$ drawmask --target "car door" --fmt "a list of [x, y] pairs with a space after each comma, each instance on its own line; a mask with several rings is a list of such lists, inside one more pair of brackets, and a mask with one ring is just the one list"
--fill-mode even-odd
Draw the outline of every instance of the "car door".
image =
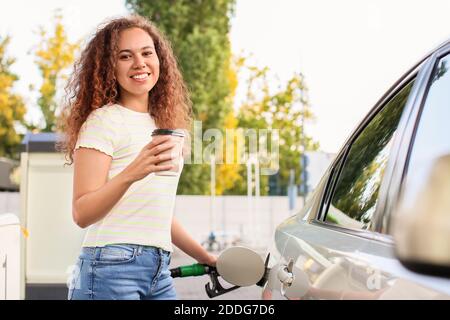
[[[440, 297], [439, 283], [431, 284], [426, 277], [416, 275], [404, 269], [395, 258], [392, 239], [387, 233], [386, 220], [390, 188], [396, 185], [392, 183], [397, 161], [405, 139], [405, 133], [411, 122], [411, 116], [421, 104], [428, 82], [433, 71], [433, 56], [420, 63], [405, 76], [385, 95], [357, 129], [342, 149], [317, 188], [310, 202], [300, 214], [285, 221], [277, 228], [274, 246], [279, 253], [279, 257], [273, 261], [266, 292], [271, 291], [273, 297], [279, 293], [291, 299], [301, 298], [320, 299], [377, 299], [402, 298], [423, 299]], [[292, 276], [298, 280], [292, 282]], [[291, 275], [290, 281], [286, 274]]]
[[[407, 239], [400, 238], [395, 245], [398, 253], [406, 247], [414, 252], [414, 259], [410, 258], [404, 262], [411, 270], [445, 277], [447, 273], [440, 271], [439, 262], [443, 265], [448, 264], [448, 260], [439, 261], [436, 257], [445, 256], [450, 252], [450, 236], [448, 230], [450, 223], [450, 216], [448, 211], [443, 208], [450, 203], [450, 190], [447, 184], [450, 178], [450, 128], [449, 124], [450, 116], [450, 44], [437, 52], [432, 73], [427, 88], [426, 97], [417, 112], [416, 121], [411, 124], [412, 137], [410, 143], [405, 143], [405, 158], [398, 196], [400, 200], [397, 206], [392, 209], [389, 230], [403, 233], [408, 231], [411, 235]], [[441, 279], [440, 282], [448, 284], [446, 288], [450, 288], [450, 279]], [[425, 271], [423, 261], [429, 261]], [[410, 222], [416, 221], [414, 225]], [[417, 230], [421, 230], [418, 234]]]

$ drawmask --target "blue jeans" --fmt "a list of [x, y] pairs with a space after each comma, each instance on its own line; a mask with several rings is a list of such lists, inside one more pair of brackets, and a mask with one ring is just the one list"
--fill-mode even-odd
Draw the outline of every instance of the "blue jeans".
[[170, 262], [171, 253], [159, 248], [146, 246], [127, 244], [116, 244], [103, 247], [83, 247], [69, 284], [68, 300], [111, 300], [115, 299], [126, 300], [176, 300], [176, 294], [168, 267]]

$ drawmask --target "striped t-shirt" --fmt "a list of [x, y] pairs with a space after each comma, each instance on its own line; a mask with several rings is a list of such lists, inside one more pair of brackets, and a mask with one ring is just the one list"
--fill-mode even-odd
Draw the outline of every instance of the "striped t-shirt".
[[[171, 225], [175, 202], [177, 187], [182, 168], [181, 164], [179, 175], [173, 176], [158, 176], [153, 173], [131, 185], [124, 195], [104, 218], [89, 227], [84, 239], [83, 247], [92, 247], [123, 243], [145, 245], [158, 247], [168, 251], [172, 251], [171, 234]], [[148, 113], [137, 112], [119, 105], [115, 104], [106, 106], [93, 110], [81, 128], [75, 148], [83, 147], [96, 149], [112, 157], [111, 166], [109, 170], [108, 179], [112, 178], [119, 173], [130, 163], [135, 159], [145, 145], [152, 141], [151, 133], [156, 127], [154, 120]]]

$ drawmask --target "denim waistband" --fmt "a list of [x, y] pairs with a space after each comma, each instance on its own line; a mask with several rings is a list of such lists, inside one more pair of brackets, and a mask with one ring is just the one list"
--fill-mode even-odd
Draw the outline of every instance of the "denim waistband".
[[[132, 249], [136, 250], [136, 254], [139, 255], [146, 252], [152, 252], [160, 256], [170, 256], [172, 252], [170, 252], [158, 247], [142, 245], [132, 244], [112, 244], [109, 246], [123, 246]], [[93, 258], [99, 257], [98, 256], [103, 248], [107, 247], [108, 245], [101, 247], [82, 247], [81, 254], [81, 256]]]

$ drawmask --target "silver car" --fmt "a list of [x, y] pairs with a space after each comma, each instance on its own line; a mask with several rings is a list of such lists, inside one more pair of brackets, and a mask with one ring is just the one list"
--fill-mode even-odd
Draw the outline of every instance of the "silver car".
[[270, 249], [269, 272], [263, 292], [264, 299], [450, 299], [450, 39], [426, 56], [399, 79], [377, 103], [348, 139], [299, 213], [287, 219], [276, 228], [275, 240]]

